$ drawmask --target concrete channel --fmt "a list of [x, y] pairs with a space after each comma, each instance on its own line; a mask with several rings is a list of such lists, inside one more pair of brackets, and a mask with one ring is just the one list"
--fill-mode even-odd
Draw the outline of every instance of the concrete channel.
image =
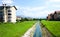
[[36, 29], [34, 33], [33, 37], [42, 37], [42, 33], [40, 25], [40, 24], [39, 20], [36, 24]]
[[27, 30], [27, 32], [21, 37], [42, 37], [42, 31], [40, 25], [40, 21], [37, 21], [31, 28]]

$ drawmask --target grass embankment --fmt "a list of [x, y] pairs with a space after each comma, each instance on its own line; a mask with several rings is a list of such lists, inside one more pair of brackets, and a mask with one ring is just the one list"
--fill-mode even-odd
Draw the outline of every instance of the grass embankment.
[[31, 26], [32, 28], [32, 25], [36, 22], [34, 21], [25, 21], [23, 22], [18, 22], [14, 24], [12, 23], [1, 23], [0, 26], [0, 37], [21, 37]]
[[41, 21], [46, 28], [54, 35], [57, 37], [60, 37], [60, 21]]

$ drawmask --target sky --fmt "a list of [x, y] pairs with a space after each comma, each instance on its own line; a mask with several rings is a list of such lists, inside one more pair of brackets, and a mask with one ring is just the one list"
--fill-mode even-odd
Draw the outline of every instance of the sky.
[[5, 3], [9, 5], [15, 5], [16, 6], [18, 10], [16, 12], [17, 17], [18, 16], [22, 16], [35, 18], [47, 18], [45, 17], [49, 15], [47, 14], [53, 13], [55, 11], [60, 10], [60, 0], [0, 0], [0, 5], [3, 3]]

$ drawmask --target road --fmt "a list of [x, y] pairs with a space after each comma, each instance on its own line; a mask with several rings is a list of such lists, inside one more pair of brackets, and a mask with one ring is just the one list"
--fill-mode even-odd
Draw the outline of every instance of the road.
[[39, 20], [36, 25], [36, 29], [34, 34], [33, 37], [42, 37], [42, 33], [40, 25], [40, 24]]

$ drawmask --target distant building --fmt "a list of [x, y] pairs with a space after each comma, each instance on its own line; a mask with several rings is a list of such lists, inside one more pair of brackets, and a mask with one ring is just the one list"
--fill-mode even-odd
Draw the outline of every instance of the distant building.
[[60, 21], [60, 11], [55, 11], [55, 12], [50, 14], [47, 16], [47, 20], [56, 20]]
[[16, 19], [17, 21], [21, 21], [22, 18], [19, 16], [17, 16]]
[[16, 22], [16, 12], [17, 8], [14, 6], [8, 6], [5, 4], [2, 5], [4, 6], [0, 6], [0, 22]]

